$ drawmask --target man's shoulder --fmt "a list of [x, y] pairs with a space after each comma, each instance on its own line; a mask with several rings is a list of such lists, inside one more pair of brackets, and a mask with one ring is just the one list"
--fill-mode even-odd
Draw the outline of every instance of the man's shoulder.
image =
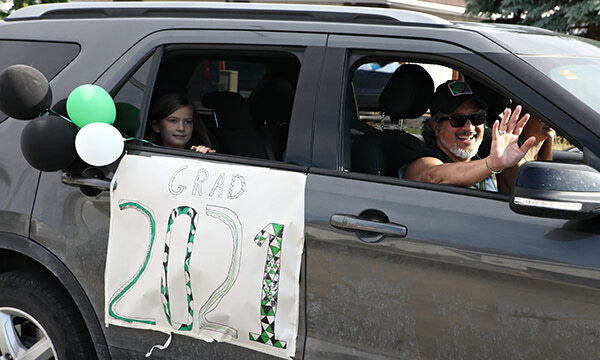
[[420, 173], [425, 168], [439, 164], [440, 163], [435, 164], [436, 160], [442, 163], [446, 163], [451, 162], [448, 156], [436, 148], [426, 147], [413, 159], [405, 165], [399, 169], [398, 174], [400, 178], [414, 179], [416, 174]]
[[415, 161], [421, 158], [430, 157], [438, 159], [443, 162], [445, 163], [452, 162], [448, 155], [447, 155], [437, 148], [428, 147], [424, 147], [421, 152], [413, 161]]

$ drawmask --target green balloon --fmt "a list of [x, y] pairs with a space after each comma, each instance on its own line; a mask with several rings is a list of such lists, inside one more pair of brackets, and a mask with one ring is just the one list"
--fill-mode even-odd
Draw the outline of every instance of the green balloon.
[[116, 109], [115, 104], [110, 94], [102, 88], [96, 85], [90, 84], [84, 84], [74, 89], [68, 96], [66, 105], [67, 113], [74, 124], [81, 128], [88, 124], [98, 122], [106, 123], [110, 125], [114, 123], [116, 116]]

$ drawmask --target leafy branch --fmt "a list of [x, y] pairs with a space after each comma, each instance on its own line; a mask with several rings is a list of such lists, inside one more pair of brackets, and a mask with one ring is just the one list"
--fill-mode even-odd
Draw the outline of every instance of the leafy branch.
[[465, 14], [487, 17], [493, 22], [535, 26], [559, 32], [583, 36], [600, 40], [600, 0], [551, 0], [547, 1], [531, 0], [467, 0]]

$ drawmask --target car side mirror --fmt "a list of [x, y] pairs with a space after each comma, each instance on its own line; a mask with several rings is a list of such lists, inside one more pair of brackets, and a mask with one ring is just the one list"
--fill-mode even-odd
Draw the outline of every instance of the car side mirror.
[[600, 173], [587, 165], [533, 161], [522, 164], [517, 174], [510, 202], [510, 208], [516, 213], [533, 216], [566, 219], [582, 219], [591, 218], [600, 215]]

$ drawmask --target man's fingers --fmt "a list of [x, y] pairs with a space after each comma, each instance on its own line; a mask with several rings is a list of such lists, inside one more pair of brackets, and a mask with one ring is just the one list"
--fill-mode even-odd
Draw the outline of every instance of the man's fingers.
[[507, 125], [507, 132], [509, 133], [513, 132], [515, 128], [522, 109], [520, 105], [518, 105], [515, 109], [511, 116]]
[[528, 121], [530, 117], [530, 114], [525, 114], [519, 121], [516, 126], [514, 131], [515, 135], [520, 135], [522, 131], [522, 130]]
[[498, 120], [495, 120], [492, 127], [492, 141], [494, 142], [497, 140], [499, 128], [500, 124]]
[[499, 125], [499, 130], [502, 131], [506, 131], [508, 122], [511, 114], [511, 110], [510, 108], [506, 108], [502, 117], [501, 121]]
[[522, 153], [524, 154], [532, 147], [535, 142], [535, 137], [532, 136], [526, 140], [520, 148], [520, 151], [524, 152]]

